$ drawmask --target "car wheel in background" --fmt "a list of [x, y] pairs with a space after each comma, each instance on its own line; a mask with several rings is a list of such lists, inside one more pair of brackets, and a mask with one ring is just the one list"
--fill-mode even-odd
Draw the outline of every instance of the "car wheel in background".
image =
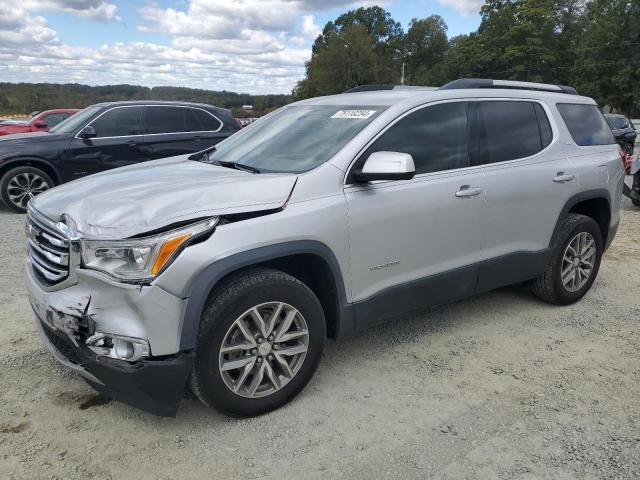
[[0, 194], [5, 205], [14, 211], [20, 213], [26, 213], [28, 202], [33, 198], [54, 186], [52, 179], [43, 171], [37, 168], [27, 166], [23, 166], [7, 171], [0, 180]]

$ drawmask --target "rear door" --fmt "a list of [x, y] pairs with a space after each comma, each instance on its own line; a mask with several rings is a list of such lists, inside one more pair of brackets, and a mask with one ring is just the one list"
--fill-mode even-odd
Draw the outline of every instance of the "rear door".
[[135, 105], [124, 105], [111, 108], [99, 115], [87, 125], [95, 127], [97, 137], [85, 139], [74, 136], [71, 142], [69, 151], [65, 160], [65, 169], [70, 172], [70, 178], [79, 177], [105, 170], [137, 163], [148, 159], [148, 153], [144, 146], [143, 123], [143, 106]]
[[145, 122], [146, 128], [146, 144], [152, 158], [156, 159], [192, 153], [209, 147], [224, 139], [228, 134], [223, 132], [223, 123], [214, 115], [206, 110], [194, 107], [168, 105], [146, 106]]
[[546, 263], [549, 245], [556, 223], [565, 204], [578, 190], [578, 181], [575, 169], [564, 153], [557, 125], [546, 106], [534, 100], [487, 100], [470, 102], [472, 150], [471, 160], [474, 165], [482, 165], [486, 190], [487, 212], [480, 233], [485, 261], [480, 270], [478, 290], [487, 290], [537, 276]]

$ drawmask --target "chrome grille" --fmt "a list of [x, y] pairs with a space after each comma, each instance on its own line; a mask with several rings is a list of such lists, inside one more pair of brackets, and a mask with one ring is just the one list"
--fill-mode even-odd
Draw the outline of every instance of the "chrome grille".
[[69, 277], [70, 240], [61, 233], [48, 226], [43, 222], [38, 220], [34, 214], [30, 211], [26, 221], [27, 249], [29, 259], [33, 270], [44, 284], [51, 286], [58, 284]]

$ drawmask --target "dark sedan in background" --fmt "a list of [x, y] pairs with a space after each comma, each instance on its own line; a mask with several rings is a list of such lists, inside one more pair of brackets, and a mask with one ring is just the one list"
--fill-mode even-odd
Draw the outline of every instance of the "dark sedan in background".
[[632, 155], [635, 142], [637, 137], [637, 133], [633, 124], [628, 118], [623, 115], [615, 114], [606, 114], [605, 117], [614, 134], [615, 138], [618, 143], [628, 154]]
[[0, 137], [0, 195], [6, 206], [18, 212], [24, 212], [30, 199], [53, 186], [91, 174], [144, 161], [191, 153], [206, 149], [220, 142], [241, 128], [228, 110], [208, 105], [194, 103], [138, 101], [105, 103], [90, 106], [64, 121], [46, 133], [17, 134]]

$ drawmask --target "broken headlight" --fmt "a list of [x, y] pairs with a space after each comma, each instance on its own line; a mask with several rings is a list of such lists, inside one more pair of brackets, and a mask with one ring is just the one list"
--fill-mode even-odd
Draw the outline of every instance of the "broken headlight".
[[196, 238], [208, 233], [214, 228], [218, 221], [218, 217], [214, 217], [204, 221], [144, 238], [117, 240], [81, 240], [82, 267], [98, 270], [124, 281], [142, 281], [154, 279], [178, 254], [187, 244]]

